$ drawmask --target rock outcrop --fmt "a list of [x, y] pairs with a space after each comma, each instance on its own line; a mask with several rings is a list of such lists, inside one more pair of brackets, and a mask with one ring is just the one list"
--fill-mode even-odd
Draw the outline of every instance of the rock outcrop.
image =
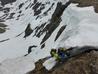
[[70, 59], [66, 62], [62, 64], [57, 64], [51, 71], [47, 71], [42, 65], [42, 64], [44, 61], [45, 60], [40, 60], [36, 63], [36, 67], [35, 70], [32, 71], [26, 74], [98, 74], [98, 52], [94, 51], [89, 52], [91, 53], [85, 53], [78, 56], [74, 57]]

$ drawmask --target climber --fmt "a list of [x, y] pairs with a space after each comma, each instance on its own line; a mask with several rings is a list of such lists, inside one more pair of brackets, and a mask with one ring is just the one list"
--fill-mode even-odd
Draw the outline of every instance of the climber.
[[56, 61], [60, 59], [59, 55], [58, 54], [56, 49], [51, 49], [51, 53], [50, 51], [51, 57], [53, 57], [57, 60]]
[[60, 62], [64, 62], [67, 58], [68, 60], [68, 57], [65, 52], [64, 48], [59, 48], [58, 50], [54, 49], [52, 49], [50, 53], [52, 58], [53, 56], [56, 60], [56, 61]]
[[93, 50], [98, 51], [98, 47], [90, 46], [83, 46], [81, 47], [77, 46], [75, 47], [71, 47], [67, 49], [65, 48], [61, 48], [61, 47], [57, 49], [52, 49], [50, 53], [52, 58], [53, 57], [54, 57], [58, 63], [62, 63], [66, 61], [71, 58], [84, 53], [87, 53]]
[[60, 58], [59, 60], [62, 62], [66, 61], [68, 58], [68, 56], [66, 54], [66, 49], [61, 47], [59, 48], [58, 49], [58, 54]]

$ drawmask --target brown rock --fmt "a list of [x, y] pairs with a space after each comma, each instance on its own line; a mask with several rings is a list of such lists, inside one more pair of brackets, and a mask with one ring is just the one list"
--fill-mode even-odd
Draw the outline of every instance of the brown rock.
[[65, 62], [66, 63], [61, 64], [57, 64], [51, 71], [47, 71], [42, 65], [42, 64], [44, 60], [40, 60], [40, 61], [36, 63], [36, 69], [28, 73], [29, 74], [98, 74], [98, 52], [94, 51], [89, 52], [91, 53], [86, 53], [72, 58]]

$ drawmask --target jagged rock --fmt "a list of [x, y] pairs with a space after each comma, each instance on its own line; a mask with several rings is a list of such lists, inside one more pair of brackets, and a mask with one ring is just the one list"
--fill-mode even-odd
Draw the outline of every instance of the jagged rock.
[[15, 2], [17, 0], [0, 0], [2, 3], [2, 5], [5, 5], [6, 4]]
[[0, 27], [6, 27], [8, 26], [3, 23], [0, 23]]
[[25, 30], [25, 34], [24, 38], [28, 37], [30, 35], [32, 35], [30, 34], [34, 31], [31, 29], [31, 24], [28, 24], [27, 28]]
[[7, 25], [6, 25], [2, 23], [0, 23], [0, 33], [4, 33], [6, 30]]
[[78, 3], [77, 7], [78, 6], [79, 7], [83, 7], [94, 6], [95, 12], [97, 12], [98, 14], [98, 0], [73, 0], [73, 3]]
[[66, 27], [66, 25], [65, 25], [61, 27], [56, 36], [55, 41], [57, 40]]

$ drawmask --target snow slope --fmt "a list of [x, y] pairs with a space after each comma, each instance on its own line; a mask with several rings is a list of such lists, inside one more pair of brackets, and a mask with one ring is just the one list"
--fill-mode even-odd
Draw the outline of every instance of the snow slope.
[[0, 74], [24, 74], [28, 72], [29, 71], [30, 71], [35, 68], [34, 61], [34, 60], [29, 57], [18, 57], [18, 58], [6, 60], [1, 64], [0, 65]]
[[[98, 42], [98, 32], [97, 34], [98, 30], [97, 28], [98, 28], [97, 24], [98, 22], [98, 14], [96, 13], [95, 12], [93, 6], [88, 7], [80, 8], [76, 6], [78, 4], [71, 4], [64, 13], [65, 16], [63, 16], [61, 17], [67, 21], [63, 21], [67, 24], [68, 24], [67, 28], [66, 28], [64, 33], [63, 34], [61, 41], [61, 42], [60, 44], [66, 47], [69, 46], [67, 47], [74, 46], [72, 47], [77, 46], [83, 46], [87, 45], [92, 46], [97, 46]], [[70, 18], [67, 18], [68, 17]]]
[[[0, 34], [0, 63], [1, 61], [0, 69], [0, 73], [5, 74], [23, 74], [31, 70], [34, 69], [34, 63], [40, 59], [50, 55], [49, 53], [52, 47], [53, 48], [63, 47], [82, 46], [86, 45], [97, 46], [98, 44], [98, 24], [97, 26], [98, 20], [98, 14], [94, 12], [94, 8], [92, 6], [88, 7], [81, 8], [76, 6], [78, 4], [72, 4], [67, 7], [60, 16], [61, 16], [61, 19], [55, 16], [56, 12], [55, 12], [58, 8], [56, 7], [63, 8], [63, 5], [66, 5], [66, 2], [69, 0], [60, 0], [62, 1], [56, 0], [17, 0], [17, 1], [11, 4], [7, 4], [3, 7], [2, 8], [3, 10], [1, 11], [0, 12], [0, 19], [1, 19], [5, 20], [4, 24], [8, 25], [7, 28], [6, 32]], [[58, 33], [62, 26], [66, 26], [66, 27], [57, 40], [55, 42], [55, 39]], [[28, 53], [28, 48], [29, 50], [30, 46], [38, 46], [30, 49], [33, 51], [28, 55], [26, 56], [23, 56]], [[54, 30], [52, 29], [53, 25], [58, 24], [59, 22], [59, 25]], [[26, 30], [29, 24], [30, 24], [30, 28], [29, 31], [32, 33], [26, 33], [28, 30]], [[4, 10], [6, 8], [10, 8], [10, 10], [8, 11]], [[51, 33], [49, 37], [47, 38], [48, 34], [49, 36], [48, 32]], [[56, 21], [55, 23], [55, 19], [61, 21]], [[47, 30], [49, 26], [50, 30]], [[2, 42], [1, 43], [2, 40], [6, 40]], [[53, 30], [52, 34], [51, 31], [51, 30]], [[55, 18], [54, 20], [51, 18]], [[9, 67], [12, 66], [14, 67]]]

